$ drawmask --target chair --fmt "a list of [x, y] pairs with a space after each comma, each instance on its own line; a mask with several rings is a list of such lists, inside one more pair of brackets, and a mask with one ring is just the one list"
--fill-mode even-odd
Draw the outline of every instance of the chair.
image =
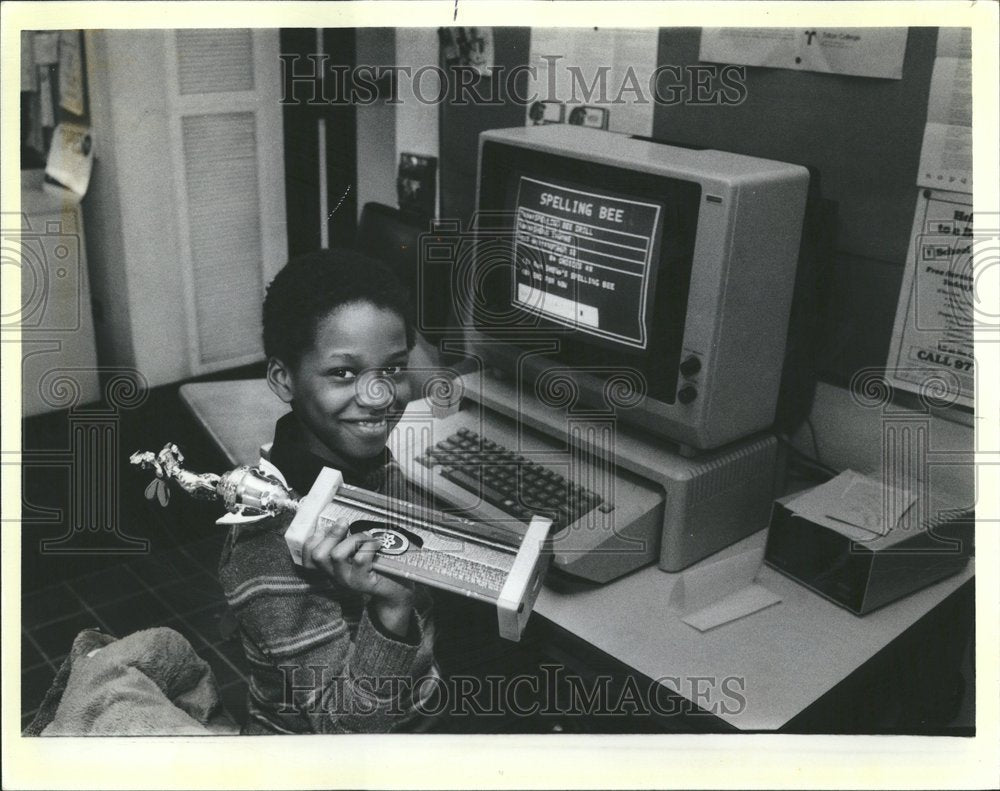
[[[391, 267], [410, 290], [418, 311], [418, 331], [435, 342], [443, 329], [453, 326], [450, 277], [438, 267], [431, 269], [422, 265], [420, 254], [422, 235], [430, 231], [430, 220], [420, 215], [375, 202], [367, 202], [363, 208], [357, 234], [357, 248], [362, 252], [383, 261]], [[424, 282], [421, 289], [421, 276]]]

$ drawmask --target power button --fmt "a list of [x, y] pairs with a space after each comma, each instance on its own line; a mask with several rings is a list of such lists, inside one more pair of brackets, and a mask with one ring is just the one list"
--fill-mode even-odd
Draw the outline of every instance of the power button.
[[679, 369], [681, 374], [685, 377], [692, 377], [700, 371], [701, 367], [700, 357], [694, 356], [689, 356], [680, 363]]
[[690, 385], [686, 385], [677, 392], [677, 399], [683, 404], [690, 404], [697, 397], [698, 393], [697, 389]]

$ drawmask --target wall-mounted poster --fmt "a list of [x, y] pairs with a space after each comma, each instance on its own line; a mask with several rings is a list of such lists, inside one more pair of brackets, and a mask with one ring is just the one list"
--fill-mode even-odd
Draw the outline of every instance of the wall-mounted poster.
[[901, 79], [907, 36], [907, 28], [703, 28], [699, 57], [703, 61], [891, 79]]
[[472, 68], [481, 76], [488, 76], [494, 65], [493, 30], [488, 27], [448, 27], [439, 29], [444, 64], [449, 68], [456, 67]]
[[975, 283], [972, 270], [973, 220], [971, 196], [962, 193], [922, 190], [918, 198], [907, 261], [897, 309], [887, 368], [888, 379], [900, 388], [932, 397], [943, 402], [972, 407], [974, 403], [974, 367], [973, 340]]

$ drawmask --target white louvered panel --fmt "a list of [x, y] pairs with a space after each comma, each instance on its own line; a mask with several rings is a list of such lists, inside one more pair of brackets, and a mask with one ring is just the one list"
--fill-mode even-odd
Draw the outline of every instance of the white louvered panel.
[[188, 211], [193, 294], [195, 310], [198, 358], [203, 365], [261, 353], [260, 307], [263, 296], [261, 221], [254, 113], [249, 112], [186, 116], [182, 118], [182, 137]]
[[208, 29], [203, 30], [178, 30], [176, 35], [178, 86], [180, 95], [217, 93], [254, 90], [253, 40], [250, 29]]

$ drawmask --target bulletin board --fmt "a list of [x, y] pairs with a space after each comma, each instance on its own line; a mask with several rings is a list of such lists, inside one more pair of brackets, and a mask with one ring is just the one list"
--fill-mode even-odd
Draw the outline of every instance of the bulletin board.
[[[838, 204], [832, 270], [824, 288], [826, 324], [816, 365], [822, 377], [845, 384], [858, 368], [885, 365], [918, 192], [916, 182], [937, 38], [937, 28], [909, 28], [901, 80], [880, 79], [759, 67], [746, 67], [746, 100], [737, 106], [679, 104], [655, 106], [652, 137], [657, 139], [808, 165], [820, 173], [823, 196]], [[443, 216], [466, 218], [474, 203], [477, 136], [485, 129], [524, 124], [524, 106], [511, 101], [499, 107], [441, 107], [441, 203]], [[657, 63], [682, 67], [698, 63], [701, 28], [663, 28], [659, 34]], [[528, 61], [530, 45], [530, 29], [497, 27], [494, 32], [495, 58], [509, 68]]]
[[90, 114], [86, 73], [86, 58], [84, 38], [81, 30], [44, 30], [40, 31], [22, 31], [20, 39], [21, 141], [22, 169], [43, 167], [51, 142], [53, 129], [60, 123], [77, 124], [86, 127], [90, 125]]
[[[654, 114], [654, 137], [816, 167], [820, 171], [824, 196], [839, 202], [838, 249], [849, 254], [900, 264], [905, 261], [917, 192], [916, 180], [937, 36], [935, 28], [910, 28], [901, 80], [879, 79], [747, 66], [745, 102], [736, 106], [658, 105]], [[658, 61], [681, 66], [698, 63], [701, 29], [660, 29]]]

